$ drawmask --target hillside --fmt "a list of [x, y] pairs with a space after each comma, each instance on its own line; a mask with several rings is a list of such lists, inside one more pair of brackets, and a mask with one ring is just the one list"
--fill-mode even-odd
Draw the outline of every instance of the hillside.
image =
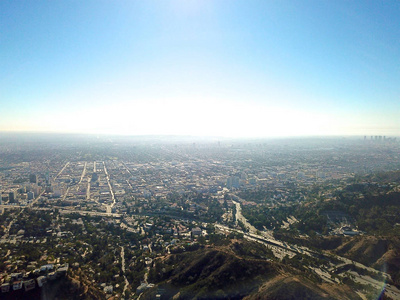
[[388, 272], [392, 277], [394, 284], [399, 285], [400, 283], [400, 237], [387, 237], [365, 236], [359, 236], [351, 239], [340, 246], [335, 251], [336, 253], [380, 270]]
[[270, 254], [268, 249], [257, 244], [244, 241], [232, 241], [230, 245], [202, 249], [192, 252], [173, 255], [158, 260], [153, 268], [157, 274], [150, 275], [156, 285], [153, 289], [147, 291], [141, 299], [150, 299], [158, 293], [162, 293], [162, 299], [251, 299], [359, 299], [358, 295], [345, 286], [341, 285], [322, 284], [308, 279], [301, 271], [268, 258]]
[[336, 286], [328, 284], [315, 285], [315, 284], [303, 278], [289, 276], [287, 274], [277, 276], [271, 280], [267, 281], [260, 287], [258, 291], [244, 298], [247, 300], [283, 300], [306, 299], [311, 299], [315, 300], [324, 299], [360, 299], [349, 287], [343, 286]]

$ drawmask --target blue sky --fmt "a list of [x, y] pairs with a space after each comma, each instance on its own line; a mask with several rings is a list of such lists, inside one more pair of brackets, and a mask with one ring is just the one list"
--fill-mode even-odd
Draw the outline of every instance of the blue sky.
[[207, 1], [203, 0], [149, 1], [20, 1], [0, 1], [0, 131], [80, 132], [78, 133], [209, 135], [247, 137], [330, 135], [400, 135], [400, 3], [396, 1]]

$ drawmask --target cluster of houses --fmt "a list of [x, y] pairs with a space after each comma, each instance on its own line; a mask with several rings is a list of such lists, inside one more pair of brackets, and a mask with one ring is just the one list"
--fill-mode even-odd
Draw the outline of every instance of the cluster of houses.
[[21, 272], [8, 274], [1, 279], [1, 293], [10, 293], [24, 289], [25, 292], [31, 291], [37, 287], [42, 288], [47, 281], [53, 281], [66, 275], [68, 271], [69, 267], [68, 263], [61, 265], [47, 264], [42, 266], [38, 269], [29, 272], [23, 273]]

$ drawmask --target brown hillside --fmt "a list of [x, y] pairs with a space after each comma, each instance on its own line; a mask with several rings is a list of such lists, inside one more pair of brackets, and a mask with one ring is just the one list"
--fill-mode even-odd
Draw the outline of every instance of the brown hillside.
[[[163, 291], [163, 299], [242, 299], [247, 296], [247, 299], [359, 299], [358, 295], [344, 285], [319, 284], [302, 276], [302, 272], [280, 263], [263, 258], [263, 249], [259, 248], [259, 244], [235, 241], [228, 246], [202, 249], [195, 251], [172, 255], [164, 259], [159, 259], [154, 269], [161, 271], [153, 275], [159, 281], [152, 281], [157, 284], [154, 289], [147, 291], [141, 299], [152, 299], [159, 289]], [[270, 251], [266, 249], [264, 254], [268, 255]]]
[[340, 246], [336, 250], [337, 254], [345, 256], [353, 260], [358, 261], [362, 263], [370, 266], [377, 262], [385, 253], [389, 251], [392, 244], [389, 240], [383, 238], [379, 238], [374, 236], [361, 236], [354, 238]]
[[316, 285], [306, 279], [297, 277], [289, 277], [287, 273], [286, 275], [281, 274], [263, 284], [257, 292], [244, 298], [247, 300], [285, 300], [308, 299], [318, 300], [321, 299], [327, 300], [328, 299], [362, 299], [357, 295], [351, 289], [345, 286], [335, 286], [327, 284]]
[[349, 258], [355, 261], [358, 261], [366, 265], [373, 267], [378, 270], [381, 270], [390, 274], [395, 285], [400, 286], [400, 237], [386, 237], [364, 236], [358, 236], [360, 237], [355, 237], [342, 245], [336, 249], [336, 253]]
[[340, 246], [336, 249], [336, 253], [347, 257], [353, 260], [358, 261], [369, 266], [376, 264], [382, 264], [386, 260], [395, 258], [399, 252], [400, 248], [400, 241], [398, 237], [392, 238], [379, 237], [371, 236], [360, 236], [354, 238]]

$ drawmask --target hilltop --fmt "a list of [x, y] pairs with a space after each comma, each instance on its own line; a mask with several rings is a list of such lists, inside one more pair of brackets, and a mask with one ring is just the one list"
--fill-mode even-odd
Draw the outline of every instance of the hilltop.
[[156, 286], [143, 294], [142, 299], [151, 299], [157, 294], [161, 294], [163, 299], [173, 298], [178, 299], [361, 299], [346, 285], [341, 286], [334, 284], [321, 283], [312, 276], [308, 278], [307, 273], [271, 258], [271, 253], [269, 249], [259, 244], [242, 240], [232, 240], [228, 245], [218, 246], [200, 249], [192, 252], [175, 254], [156, 260], [151, 277]]

